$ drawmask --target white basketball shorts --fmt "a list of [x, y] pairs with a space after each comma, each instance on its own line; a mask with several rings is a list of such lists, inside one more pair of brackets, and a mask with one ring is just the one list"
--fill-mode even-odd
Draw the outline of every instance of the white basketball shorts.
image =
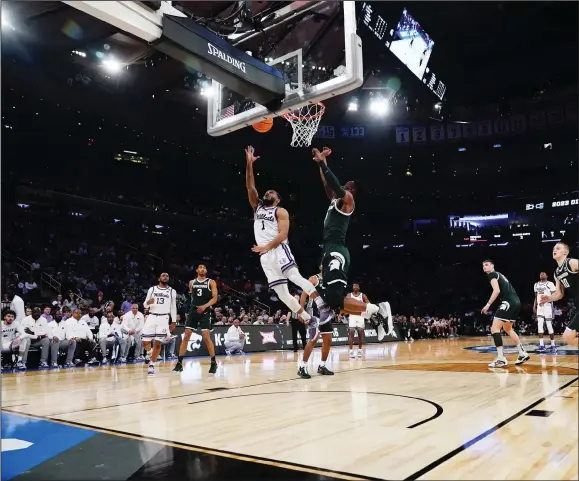
[[545, 319], [552, 320], [553, 318], [553, 312], [552, 305], [553, 304], [549, 303], [541, 306], [537, 306], [537, 310], [536, 315], [537, 318], [541, 317]]
[[350, 329], [363, 329], [365, 326], [365, 320], [362, 316], [350, 315], [349, 314], [349, 319], [348, 323]]
[[287, 283], [286, 272], [293, 267], [298, 267], [288, 245], [284, 244], [281, 244], [277, 247], [269, 251], [260, 257], [260, 261], [268, 283], [270, 288], [274, 287], [281, 284]]
[[153, 338], [162, 339], [169, 335], [169, 314], [159, 315], [149, 314], [146, 319], [144, 327], [142, 332], [142, 336], [143, 340], [147, 341], [153, 339]]

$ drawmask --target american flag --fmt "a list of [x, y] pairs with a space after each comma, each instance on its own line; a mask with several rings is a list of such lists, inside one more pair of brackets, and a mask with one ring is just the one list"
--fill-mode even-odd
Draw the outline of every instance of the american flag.
[[221, 111], [221, 119], [224, 119], [233, 116], [235, 112], [235, 106], [233, 103], [232, 105], [228, 107]]

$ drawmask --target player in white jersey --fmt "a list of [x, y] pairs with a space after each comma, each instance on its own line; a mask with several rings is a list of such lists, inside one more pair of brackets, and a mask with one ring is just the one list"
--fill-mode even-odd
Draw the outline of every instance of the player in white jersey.
[[[155, 364], [162, 347], [162, 342], [175, 327], [176, 317], [176, 294], [175, 290], [168, 286], [169, 276], [167, 273], [162, 273], [159, 278], [159, 285], [153, 286], [148, 290], [144, 305], [146, 312], [145, 324], [142, 333], [143, 342], [147, 355], [146, 360], [149, 360], [148, 369], [148, 374], [152, 376], [155, 375]], [[151, 345], [154, 339], [154, 347], [152, 350]]]
[[26, 334], [20, 322], [15, 320], [17, 313], [13, 310], [10, 309], [5, 311], [4, 310], [2, 324], [2, 354], [8, 354], [12, 355], [18, 352], [18, 358], [16, 368], [20, 370], [25, 370], [26, 366], [23, 360], [30, 342], [29, 335]]
[[281, 200], [279, 194], [273, 190], [267, 190], [261, 200], [255, 187], [255, 180], [253, 170], [253, 163], [260, 157], [254, 155], [254, 149], [251, 145], [245, 149], [246, 157], [246, 184], [249, 201], [254, 211], [254, 230], [256, 245], [252, 248], [253, 252], [260, 254], [260, 261], [270, 288], [274, 290], [281, 301], [305, 323], [310, 323], [311, 317], [290, 293], [287, 284], [289, 280], [303, 290], [308, 296], [312, 297], [318, 308], [326, 306], [312, 283], [302, 277], [289, 247], [288, 238], [290, 222], [287, 210], [278, 206]]
[[[364, 342], [365, 318], [359, 315], [349, 315], [349, 358], [355, 358], [356, 354], [353, 349], [354, 337], [356, 330], [358, 335], [358, 346], [357, 357], [362, 357], [362, 349]], [[348, 296], [361, 302], [368, 303], [369, 301], [366, 295], [360, 291], [360, 287], [358, 283], [354, 283], [352, 287], [352, 292], [348, 294]]]
[[538, 351], [540, 353], [545, 353], [546, 349], [544, 343], [544, 325], [546, 324], [548, 332], [550, 336], [551, 344], [550, 351], [555, 354], [556, 348], [554, 337], [554, 332], [552, 324], [553, 318], [553, 303], [550, 302], [546, 303], [541, 303], [541, 296], [549, 296], [556, 292], [555, 284], [548, 280], [547, 274], [544, 272], [540, 272], [540, 281], [534, 284], [534, 290], [535, 296], [533, 308], [533, 312], [538, 323], [538, 332], [540, 345]]

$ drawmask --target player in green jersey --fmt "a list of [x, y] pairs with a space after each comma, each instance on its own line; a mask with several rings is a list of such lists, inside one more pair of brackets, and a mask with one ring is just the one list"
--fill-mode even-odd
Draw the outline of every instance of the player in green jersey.
[[[577, 300], [578, 296], [578, 287], [577, 283], [579, 267], [578, 259], [569, 258], [569, 246], [563, 242], [559, 242], [554, 246], [553, 253], [553, 258], [558, 265], [554, 275], [556, 280], [556, 289], [554, 294], [549, 296], [541, 296], [541, 303], [555, 302], [563, 298]], [[567, 327], [562, 337], [567, 344], [578, 346], [579, 342], [578, 331], [579, 333], [579, 313], [577, 310]]]
[[[334, 315], [334, 311], [361, 316], [367, 319], [388, 319], [389, 335], [395, 336], [389, 304], [384, 302], [377, 305], [360, 301], [346, 295], [347, 277], [350, 261], [349, 251], [345, 241], [350, 219], [355, 207], [354, 196], [356, 192], [356, 183], [350, 180], [343, 187], [327, 165], [327, 158], [332, 152], [325, 146], [321, 153], [316, 147], [312, 151], [315, 161], [319, 164], [321, 178], [327, 195], [331, 202], [324, 221], [323, 233], [324, 247], [322, 261], [322, 276], [324, 287], [324, 293], [320, 295], [328, 306], [320, 309], [318, 329], [322, 337], [322, 360], [318, 369], [318, 374], [329, 375], [334, 374], [325, 367], [332, 339], [333, 330], [331, 324]], [[308, 360], [313, 348], [307, 345], [298, 374], [303, 378], [309, 378], [307, 367]], [[386, 333], [382, 324], [377, 322], [378, 340], [384, 339]]]
[[521, 306], [520, 300], [514, 288], [506, 277], [494, 269], [494, 264], [490, 259], [483, 262], [483, 271], [487, 276], [493, 289], [493, 292], [488, 302], [480, 312], [486, 314], [494, 302], [499, 298], [501, 303], [495, 314], [491, 328], [491, 332], [498, 354], [496, 359], [488, 365], [491, 368], [499, 368], [507, 366], [508, 362], [503, 353], [503, 344], [501, 330], [502, 328], [510, 336], [517, 346], [519, 353], [514, 365], [521, 365], [530, 359], [530, 357], [523, 347], [517, 334], [513, 328], [513, 324], [517, 319]]
[[190, 309], [186, 320], [184, 336], [181, 343], [180, 347], [178, 360], [173, 370], [175, 372], [183, 372], [183, 367], [182, 362], [193, 330], [200, 330], [211, 359], [209, 374], [215, 374], [218, 368], [216, 361], [214, 344], [210, 335], [212, 306], [216, 304], [218, 300], [218, 293], [217, 286], [215, 281], [207, 277], [207, 266], [201, 262], [196, 269], [197, 277], [189, 282]]

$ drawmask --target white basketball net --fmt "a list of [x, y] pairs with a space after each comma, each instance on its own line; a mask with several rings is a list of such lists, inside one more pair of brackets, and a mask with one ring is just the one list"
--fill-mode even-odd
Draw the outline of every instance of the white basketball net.
[[293, 131], [292, 140], [290, 144], [293, 147], [306, 147], [310, 146], [314, 135], [316, 134], [321, 119], [325, 111], [325, 107], [323, 103], [319, 102], [315, 102], [304, 106], [291, 113], [282, 115], [291, 124]]

